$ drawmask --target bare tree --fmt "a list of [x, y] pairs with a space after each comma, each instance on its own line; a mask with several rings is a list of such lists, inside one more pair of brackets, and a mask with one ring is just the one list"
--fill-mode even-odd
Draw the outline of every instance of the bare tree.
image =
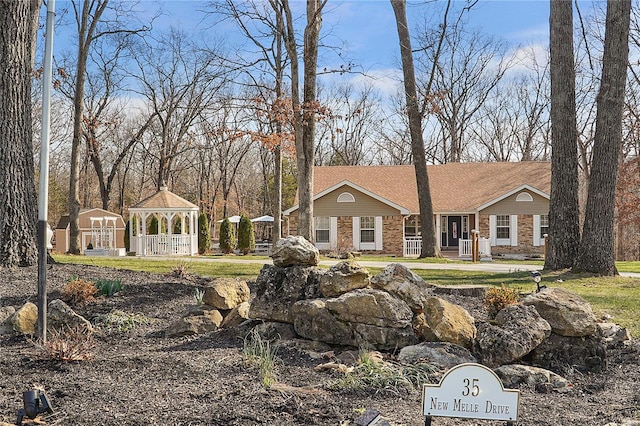
[[285, 16], [285, 44], [291, 63], [291, 87], [294, 118], [296, 153], [298, 172], [298, 194], [299, 198], [298, 219], [298, 234], [313, 242], [313, 187], [314, 177], [313, 173], [315, 145], [315, 119], [317, 107], [316, 92], [317, 65], [319, 36], [322, 23], [322, 12], [327, 0], [308, 0], [306, 10], [306, 24], [304, 32], [303, 57], [304, 70], [303, 93], [302, 103], [300, 102], [298, 52], [293, 20], [289, 0], [280, 0]]
[[0, 76], [0, 154], [4, 164], [0, 169], [0, 260], [0, 265], [4, 267], [33, 265], [37, 262], [38, 252], [36, 241], [37, 204], [34, 180], [34, 162], [32, 154], [32, 140], [31, 81], [35, 36], [32, 25], [33, 20], [38, 18], [39, 1], [1, 1], [0, 6], [0, 56], [3, 61], [3, 71]]
[[225, 83], [225, 72], [220, 66], [216, 53], [206, 50], [188, 40], [185, 33], [172, 29], [168, 34], [156, 40], [154, 44], [144, 43], [138, 46], [134, 53], [137, 70], [130, 75], [140, 83], [140, 89], [135, 89], [146, 99], [149, 110], [148, 114], [155, 118], [148, 131], [154, 136], [148, 139], [145, 148], [154, 161], [156, 173], [154, 180], [156, 189], [172, 179], [174, 162], [177, 157], [194, 148], [196, 127], [202, 120], [202, 113], [209, 108]]
[[545, 268], [555, 270], [572, 267], [576, 259], [579, 240], [578, 165], [576, 145], [577, 137], [574, 56], [573, 51], [573, 21], [572, 2], [565, 0], [552, 0], [550, 20], [551, 76], [551, 100], [552, 158], [552, 174], [549, 219], [549, 235], [545, 260]]
[[[403, 68], [405, 93], [411, 140], [412, 154], [417, 183], [420, 213], [420, 222], [422, 230], [422, 244], [420, 258], [440, 256], [439, 249], [436, 240], [433, 210], [426, 164], [424, 144], [422, 132], [422, 115], [419, 109], [416, 87], [416, 82], [411, 43], [406, 14], [406, 2], [402, 0], [390, 0], [394, 11], [399, 39], [400, 50]], [[442, 26], [443, 36], [446, 29], [446, 19], [449, 7], [445, 13], [445, 21]], [[435, 56], [434, 65], [439, 57], [439, 47]], [[431, 90], [430, 82], [425, 91], [428, 95]], [[441, 46], [443, 38], [441, 38], [439, 46]]]
[[80, 195], [81, 147], [84, 135], [85, 105], [84, 101], [88, 62], [93, 43], [98, 39], [119, 34], [133, 34], [147, 30], [144, 28], [131, 30], [123, 27], [122, 17], [130, 13], [134, 3], [111, 2], [115, 5], [111, 11], [113, 19], [106, 17], [105, 12], [110, 6], [110, 0], [72, 0], [73, 15], [77, 31], [78, 41], [75, 71], [75, 79], [73, 87], [73, 131], [69, 185], [69, 217], [70, 221], [69, 252], [77, 255], [80, 251], [80, 240], [78, 219], [81, 204]]
[[597, 98], [597, 107], [596, 128], [594, 144], [594, 158], [592, 164], [584, 226], [576, 263], [572, 271], [577, 272], [591, 272], [603, 275], [618, 275], [615, 263], [614, 228], [615, 192], [622, 137], [622, 117], [624, 105], [624, 96], [627, 73], [629, 49], [628, 41], [630, 24], [631, 0], [608, 0], [607, 7], [605, 37], [601, 83]]
[[[324, 145], [327, 152], [324, 163], [334, 165], [364, 165], [373, 163], [371, 152], [374, 137], [379, 133], [381, 104], [372, 86], [365, 86], [357, 89], [351, 84], [344, 84], [339, 86], [333, 86], [326, 96], [327, 100], [322, 103], [331, 110], [331, 114], [324, 119], [319, 121], [317, 141], [318, 146]], [[315, 163], [319, 164], [318, 155]]]
[[[442, 151], [446, 162], [461, 162], [464, 158], [468, 133], [477, 113], [501, 80], [507, 70], [512, 64], [512, 59], [507, 56], [505, 42], [493, 37], [485, 36], [476, 31], [468, 32], [458, 19], [456, 24], [449, 28], [443, 33], [441, 29], [433, 30], [437, 33], [424, 37], [425, 45], [418, 50], [425, 53], [419, 57], [421, 66], [426, 69], [425, 82], [419, 83], [425, 100], [432, 104], [431, 109], [443, 129]], [[432, 78], [429, 70], [433, 69], [437, 63], [435, 77]], [[443, 45], [438, 44], [438, 38], [444, 34]], [[432, 84], [428, 93], [424, 87]]]

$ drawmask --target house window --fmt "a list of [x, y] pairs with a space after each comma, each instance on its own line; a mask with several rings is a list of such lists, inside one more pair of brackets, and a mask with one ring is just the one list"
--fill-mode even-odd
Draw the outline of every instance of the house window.
[[315, 239], [315, 243], [330, 243], [330, 217], [314, 217]]
[[355, 202], [355, 198], [352, 194], [347, 192], [343, 192], [338, 196], [337, 201], [339, 203], [344, 203], [351, 202], [351, 203]]
[[462, 216], [462, 230], [463, 238], [468, 238], [469, 226], [469, 217], [467, 216]]
[[523, 193], [518, 194], [516, 198], [516, 202], [532, 202], [534, 201], [532, 195], [526, 192], [521, 192]]
[[420, 225], [419, 216], [410, 216], [405, 222], [404, 233], [405, 231], [405, 237], [417, 237], [421, 235], [421, 230]]
[[503, 239], [510, 240], [510, 215], [497, 215], [496, 220], [496, 235], [497, 239]]
[[360, 243], [375, 243], [375, 217], [371, 216], [365, 217], [360, 217]]
[[547, 215], [540, 215], [540, 238], [543, 239], [545, 234], [549, 234], [549, 216]]

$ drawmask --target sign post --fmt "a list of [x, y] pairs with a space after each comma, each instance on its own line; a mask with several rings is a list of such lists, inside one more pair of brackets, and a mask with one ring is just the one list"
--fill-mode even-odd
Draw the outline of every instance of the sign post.
[[465, 363], [454, 367], [445, 374], [438, 385], [424, 384], [423, 393], [423, 413], [426, 417], [425, 426], [430, 426], [432, 417], [447, 417], [492, 420], [503, 420], [507, 422], [507, 426], [511, 426], [517, 421], [519, 400], [519, 390], [504, 389], [502, 382], [498, 376], [489, 368], [480, 364], [472, 363]]

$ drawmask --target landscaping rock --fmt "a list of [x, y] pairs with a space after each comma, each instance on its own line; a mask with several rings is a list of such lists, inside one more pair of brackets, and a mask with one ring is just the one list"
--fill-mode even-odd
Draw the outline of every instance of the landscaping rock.
[[573, 337], [588, 336], [592, 335], [596, 333], [596, 320], [591, 307], [586, 301], [576, 294], [561, 288], [548, 288], [536, 293], [530, 294], [524, 298], [523, 304], [535, 306], [539, 314], [551, 325], [553, 332], [560, 335]]
[[424, 342], [417, 345], [407, 346], [402, 348], [398, 356], [398, 361], [405, 364], [414, 364], [423, 362], [434, 365], [441, 369], [446, 370], [462, 363], [477, 362], [477, 360], [468, 349], [454, 344], [441, 342]]
[[314, 266], [318, 265], [319, 259], [319, 251], [315, 246], [303, 237], [299, 236], [289, 236], [280, 240], [274, 244], [272, 257], [274, 265], [280, 267], [286, 267], [299, 265], [308, 266]]
[[11, 322], [14, 330], [20, 333], [30, 335], [35, 335], [37, 331], [38, 309], [36, 305], [30, 302], [26, 302], [22, 307], [17, 310], [11, 318]]
[[234, 308], [225, 315], [223, 320], [220, 326], [222, 328], [227, 328], [234, 327], [238, 326], [246, 320], [250, 318], [249, 313], [250, 306], [249, 302], [243, 302]]
[[15, 313], [15, 307], [11, 306], [0, 307], [0, 335], [5, 334], [12, 334], [14, 331], [13, 326], [11, 322], [11, 318]]
[[505, 365], [494, 369], [494, 371], [502, 381], [505, 388], [517, 388], [523, 383], [534, 389], [538, 386], [547, 384], [554, 389], [565, 388], [569, 384], [567, 380], [561, 376], [555, 373], [545, 369], [529, 366], [517, 364]]
[[366, 346], [376, 349], [392, 349], [414, 344], [416, 339], [411, 326], [412, 313], [408, 306], [401, 301], [384, 292], [370, 289], [354, 290], [335, 299], [320, 299], [297, 302], [293, 307], [294, 325], [295, 331], [301, 336], [307, 338], [333, 344], [361, 347]]
[[367, 287], [370, 282], [370, 274], [368, 270], [363, 268], [353, 261], [343, 261], [331, 267], [328, 272], [321, 277], [320, 286], [320, 292], [323, 297], [335, 297], [353, 290]]
[[477, 334], [474, 344], [475, 349], [484, 364], [491, 367], [512, 363], [526, 355], [543, 342], [551, 333], [551, 326], [537, 312], [533, 306], [517, 304], [508, 306], [500, 311], [495, 318], [496, 325], [484, 322], [477, 325]]
[[320, 297], [319, 287], [321, 278], [326, 271], [320, 268], [312, 267], [295, 266], [284, 268], [265, 264], [256, 280], [255, 285], [255, 296], [251, 303], [249, 314], [250, 318], [290, 323], [294, 322], [291, 312], [293, 304], [301, 300], [315, 299]]
[[63, 301], [59, 299], [55, 299], [50, 302], [47, 309], [47, 328], [56, 330], [63, 332], [70, 329], [81, 328], [89, 332], [93, 332], [93, 326], [89, 321], [77, 313]]
[[431, 290], [433, 286], [428, 284], [419, 276], [405, 266], [396, 263], [388, 265], [383, 271], [371, 278], [371, 287], [375, 289], [383, 290], [389, 293], [403, 301], [411, 308], [413, 312], [419, 313], [423, 310], [425, 300], [432, 295]]
[[463, 308], [436, 297], [429, 297], [424, 304], [424, 313], [416, 315], [413, 322], [414, 328], [418, 336], [427, 341], [435, 341], [448, 342], [469, 348], [471, 348], [472, 340], [475, 336], [476, 330], [473, 317]]
[[165, 337], [178, 337], [203, 334], [217, 330], [220, 326], [223, 318], [220, 312], [205, 305], [199, 305], [190, 308], [185, 316], [171, 324], [165, 332]]
[[622, 327], [617, 324], [613, 323], [598, 323], [597, 326], [598, 330], [598, 334], [603, 340], [607, 345], [612, 346], [627, 342], [631, 340], [631, 336], [627, 329]]
[[542, 367], [557, 372], [561, 373], [573, 370], [577, 370], [583, 372], [602, 372], [606, 368], [607, 362], [607, 354], [606, 345], [597, 336], [577, 337], [570, 337], [552, 333], [550, 337], [540, 344], [527, 358], [533, 365]]
[[263, 339], [271, 341], [282, 340], [287, 340], [295, 339], [299, 337], [296, 333], [292, 324], [276, 322], [261, 322], [252, 329]]
[[226, 310], [234, 309], [242, 303], [244, 302], [248, 302], [250, 297], [250, 291], [246, 281], [238, 279], [226, 278], [218, 278], [211, 287], [206, 288], [203, 296], [203, 300], [205, 304], [212, 306], [217, 309]]

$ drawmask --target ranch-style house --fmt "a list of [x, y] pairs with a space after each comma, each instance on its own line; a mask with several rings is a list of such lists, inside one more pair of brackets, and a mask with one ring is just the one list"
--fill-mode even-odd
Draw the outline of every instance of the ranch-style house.
[[[481, 256], [517, 254], [524, 255], [541, 255], [544, 250], [544, 236], [548, 231], [548, 219], [551, 173], [550, 162], [530, 162], [473, 163], [453, 163], [427, 166], [438, 243], [443, 251], [457, 251], [462, 257], [471, 255], [471, 236], [473, 230], [479, 232]], [[395, 166], [320, 166], [315, 168], [314, 185], [314, 235], [316, 248], [325, 252], [353, 251], [410, 257], [419, 255], [421, 246], [418, 197], [414, 167], [410, 165]], [[285, 211], [284, 235], [297, 235], [297, 205]]]

